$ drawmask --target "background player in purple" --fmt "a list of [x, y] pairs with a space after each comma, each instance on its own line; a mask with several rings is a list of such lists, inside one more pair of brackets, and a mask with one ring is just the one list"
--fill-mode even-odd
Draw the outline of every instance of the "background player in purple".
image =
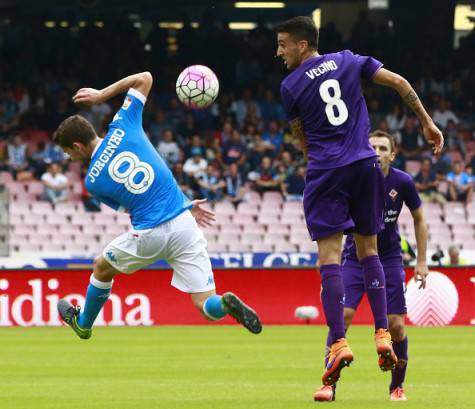
[[[402, 251], [400, 243], [401, 238], [399, 233], [397, 221], [404, 203], [410, 209], [414, 222], [414, 227], [417, 245], [417, 262], [414, 271], [416, 281], [420, 281], [420, 288], [424, 288], [428, 271], [426, 260], [427, 238], [427, 229], [420, 198], [412, 178], [409, 174], [389, 166], [395, 158], [394, 139], [390, 134], [382, 131], [375, 131], [370, 136], [370, 143], [377, 153], [384, 176], [385, 188], [384, 198], [385, 202], [385, 209], [384, 218], [385, 228], [378, 235], [378, 248], [380, 259], [384, 269], [386, 286], [387, 309], [390, 333], [392, 337], [394, 350], [398, 358], [398, 363], [392, 371], [392, 380], [389, 388], [391, 400], [406, 400], [403, 386], [408, 358], [408, 342], [404, 327], [404, 318], [407, 311], [405, 299], [405, 273], [403, 267]], [[357, 257], [354, 239], [348, 234], [342, 256], [342, 271], [345, 293], [345, 302], [344, 315], [346, 329], [350, 326], [356, 310], [365, 292], [364, 273]], [[335, 393], [334, 386], [322, 386], [315, 396], [316, 400], [323, 401], [334, 401]]]
[[384, 177], [379, 167], [375, 153], [368, 141], [369, 129], [369, 118], [361, 87], [361, 78], [370, 79], [377, 83], [394, 88], [420, 119], [425, 138], [434, 146], [434, 153], [440, 152], [443, 146], [443, 136], [430, 117], [410, 84], [401, 76], [383, 68], [382, 63], [371, 57], [357, 55], [348, 50], [322, 55], [318, 53], [318, 30], [310, 17], [296, 17], [277, 25], [277, 55], [283, 59], [287, 68], [293, 71], [281, 83], [281, 96], [293, 134], [304, 141], [308, 166], [304, 196], [304, 208], [306, 221], [312, 240], [316, 240], [318, 245], [322, 287], [321, 297], [324, 311], [330, 331], [331, 343], [328, 364], [322, 378], [323, 384], [332, 385], [338, 380], [342, 368], [350, 364], [353, 359], [353, 354], [346, 341], [343, 313], [344, 291], [340, 265], [341, 247], [343, 232], [353, 232], [357, 255], [364, 272], [366, 288], [375, 322], [375, 341], [381, 369], [388, 370], [393, 368], [397, 360], [392, 348], [390, 335], [388, 331], [384, 272], [377, 251], [377, 234], [382, 226], [384, 183]]

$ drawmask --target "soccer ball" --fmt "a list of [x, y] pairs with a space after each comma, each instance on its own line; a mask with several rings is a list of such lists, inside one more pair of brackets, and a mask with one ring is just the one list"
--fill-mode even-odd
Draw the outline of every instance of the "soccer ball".
[[205, 108], [211, 105], [215, 100], [219, 91], [219, 82], [213, 71], [208, 67], [201, 65], [195, 65], [188, 67], [181, 72], [176, 83], [176, 90], [179, 100], [188, 107], [193, 108]]

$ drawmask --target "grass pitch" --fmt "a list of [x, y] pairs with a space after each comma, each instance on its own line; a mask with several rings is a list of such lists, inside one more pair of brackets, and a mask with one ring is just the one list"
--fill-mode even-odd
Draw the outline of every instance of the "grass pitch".
[[[329, 404], [313, 402], [312, 397], [322, 373], [323, 345], [326, 335], [326, 328], [313, 326], [265, 327], [262, 335], [254, 336], [237, 326], [202, 326], [204, 327], [96, 328], [92, 340], [82, 341], [68, 328], [0, 328], [0, 409], [216, 409], [276, 409], [311, 408]], [[475, 376], [473, 346], [475, 342], [475, 329], [468, 327], [434, 328], [408, 328], [409, 342], [409, 363], [406, 385], [408, 402], [388, 402], [389, 375], [378, 370], [370, 327], [353, 327], [349, 334], [350, 344], [355, 354], [355, 362], [343, 371], [333, 408], [372, 409], [393, 406], [408, 408], [435, 408], [458, 409], [475, 407], [474, 386]]]

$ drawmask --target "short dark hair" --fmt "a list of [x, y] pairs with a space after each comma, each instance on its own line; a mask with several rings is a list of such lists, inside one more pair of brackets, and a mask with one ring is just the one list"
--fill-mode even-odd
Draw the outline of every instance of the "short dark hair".
[[83, 117], [79, 115], [74, 115], [65, 119], [59, 126], [53, 135], [53, 142], [62, 147], [72, 148], [74, 142], [86, 145], [95, 139], [97, 135], [91, 123]]
[[371, 132], [368, 137], [369, 138], [376, 137], [380, 137], [388, 139], [390, 143], [391, 148], [391, 152], [395, 152], [396, 145], [395, 140], [395, 138], [390, 134], [384, 131], [380, 130], [376, 130], [376, 131]]
[[319, 32], [312, 18], [307, 16], [298, 16], [278, 24], [275, 28], [275, 32], [280, 33], [288, 33], [294, 38], [299, 41], [306, 40], [308, 43], [309, 48], [317, 50], [318, 46]]

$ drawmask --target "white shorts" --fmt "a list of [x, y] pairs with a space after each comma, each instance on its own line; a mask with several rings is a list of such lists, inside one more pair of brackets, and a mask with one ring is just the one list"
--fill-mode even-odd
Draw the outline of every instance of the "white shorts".
[[190, 211], [187, 210], [175, 218], [152, 229], [140, 230], [132, 230], [117, 237], [106, 246], [102, 255], [114, 268], [124, 273], [129, 274], [141, 269], [159, 260], [166, 260], [174, 271], [171, 284], [181, 291], [189, 293], [205, 292], [215, 289], [213, 273], [209, 256], [207, 252], [207, 242]]

